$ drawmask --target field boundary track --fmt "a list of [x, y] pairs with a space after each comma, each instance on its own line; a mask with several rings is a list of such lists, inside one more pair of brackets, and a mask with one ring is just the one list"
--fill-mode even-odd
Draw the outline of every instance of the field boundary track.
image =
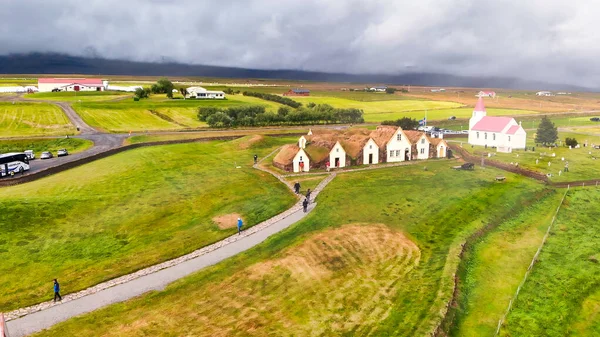
[[[458, 255], [459, 257], [459, 264], [454, 274], [454, 285], [452, 295], [445, 308], [444, 314], [432, 336], [439, 337], [447, 337], [450, 330], [454, 322], [459, 305], [460, 307], [459, 301], [461, 284], [465, 282], [461, 276], [461, 270], [465, 268], [463, 264], [467, 261], [463, 258], [467, 252], [473, 249], [478, 240], [482, 238], [512, 216], [512, 212], [496, 220], [485, 225], [469, 236], [461, 245], [461, 249]], [[541, 199], [551, 191], [550, 189], [544, 189], [537, 195], [535, 200], [527, 200], [520, 205], [520, 209], [523, 209], [534, 202]]]
[[567, 186], [567, 189], [564, 194], [553, 216], [551, 221], [541, 242], [539, 247], [534, 255], [530, 264], [527, 269], [524, 276], [515, 293], [509, 302], [508, 306], [505, 312], [499, 320], [497, 328], [495, 332], [494, 337], [498, 336], [503, 325], [514, 304], [517, 299], [519, 294], [534, 266], [538, 259], [539, 255], [541, 252], [553, 227], [559, 212], [570, 189], [570, 186]]

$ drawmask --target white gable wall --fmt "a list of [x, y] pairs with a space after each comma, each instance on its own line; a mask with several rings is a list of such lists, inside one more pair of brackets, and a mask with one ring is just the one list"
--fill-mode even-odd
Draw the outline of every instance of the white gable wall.
[[430, 143], [427, 139], [425, 135], [423, 135], [417, 142], [416, 146], [417, 150], [417, 159], [421, 160], [430, 158], [429, 157], [429, 153]]
[[[365, 145], [363, 149], [363, 159], [362, 163], [364, 164], [378, 164], [379, 162], [379, 149], [377, 145], [373, 139], [369, 139], [369, 140]], [[370, 163], [368, 159], [372, 158], [372, 162]]]
[[408, 154], [408, 158], [412, 158], [412, 147], [410, 142], [407, 137], [404, 133], [400, 127], [391, 138], [386, 145], [386, 152], [387, 162], [400, 162], [406, 160], [406, 154]]
[[[333, 168], [337, 167], [341, 168], [346, 166], [346, 153], [345, 151], [339, 142], [336, 142], [336, 143], [330, 152], [329, 157], [330, 167]], [[336, 158], [337, 160], [337, 166], [336, 163]]]
[[447, 154], [448, 147], [446, 143], [445, 142], [441, 142], [437, 145], [436, 150], [436, 154], [435, 158], [446, 158]]
[[[309, 172], [310, 168], [310, 160], [303, 149], [300, 149], [295, 156], [293, 160], [293, 172], [297, 173], [302, 171], [305, 172]], [[302, 170], [301, 170], [300, 166], [300, 162], [304, 163]]]

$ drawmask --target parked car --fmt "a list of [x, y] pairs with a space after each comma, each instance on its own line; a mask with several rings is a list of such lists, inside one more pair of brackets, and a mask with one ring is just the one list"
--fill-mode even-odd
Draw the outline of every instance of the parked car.
[[62, 91], [58, 88], [55, 88], [50, 91], [54, 92], [58, 92]]
[[469, 132], [469, 130], [462, 130], [461, 133], [464, 134], [468, 134]]
[[59, 149], [57, 153], [57, 157], [67, 156], [68, 155], [68, 151], [65, 149]]
[[53, 158], [53, 156], [51, 152], [45, 151], [47, 152], [42, 152], [41, 157], [40, 155], [40, 159], [48, 159]]
[[456, 118], [456, 116], [452, 116], [448, 117], [448, 120], [455, 120]]
[[34, 154], [33, 150], [28, 150], [24, 151], [24, 152], [29, 160], [31, 160], [35, 159], [35, 152]]

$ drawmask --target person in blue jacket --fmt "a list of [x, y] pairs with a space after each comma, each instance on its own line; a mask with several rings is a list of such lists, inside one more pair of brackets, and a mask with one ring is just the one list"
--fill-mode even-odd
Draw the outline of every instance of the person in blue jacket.
[[58, 297], [59, 301], [62, 301], [62, 298], [60, 294], [60, 286], [57, 280], [58, 279], [54, 279], [54, 301], [55, 303]]
[[238, 234], [240, 234], [241, 233], [241, 229], [243, 225], [243, 222], [241, 218], [238, 218], [237, 226], [238, 230]]

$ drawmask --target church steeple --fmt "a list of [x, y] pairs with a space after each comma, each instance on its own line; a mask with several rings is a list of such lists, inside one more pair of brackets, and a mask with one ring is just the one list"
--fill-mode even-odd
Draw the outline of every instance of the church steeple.
[[487, 115], [484, 103], [483, 97], [480, 96], [477, 102], [473, 111], [471, 119], [469, 121], [469, 129], [470, 129], [479, 121], [484, 117]]

